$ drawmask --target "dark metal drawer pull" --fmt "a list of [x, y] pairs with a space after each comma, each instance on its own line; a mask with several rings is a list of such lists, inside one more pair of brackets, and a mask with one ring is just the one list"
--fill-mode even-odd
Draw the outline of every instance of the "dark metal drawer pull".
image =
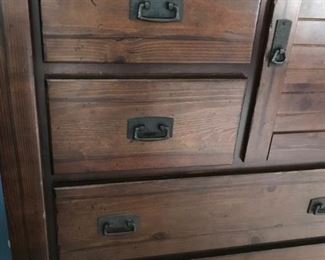
[[308, 208], [308, 212], [309, 214], [320, 215], [325, 215], [325, 198], [316, 198], [311, 200]]
[[184, 0], [130, 0], [130, 19], [135, 20], [139, 20], [143, 21], [160, 23], [177, 22], [181, 21], [183, 16], [183, 12]]
[[270, 54], [270, 63], [274, 65], [283, 65], [287, 60], [287, 48], [292, 26], [292, 21], [284, 19], [280, 19], [282, 20], [277, 20], [276, 25], [274, 37]]
[[170, 138], [170, 130], [168, 126], [163, 125], [159, 125], [159, 131], [155, 132], [146, 132], [145, 127], [143, 124], [142, 126], [136, 127], [134, 133], [134, 140], [139, 141], [158, 141], [165, 140]]
[[287, 59], [286, 54], [286, 50], [284, 49], [279, 49], [275, 51], [273, 56], [272, 59], [272, 63], [276, 65], [281, 65], [285, 63]]
[[171, 2], [167, 2], [167, 6], [166, 8], [170, 11], [175, 13], [174, 17], [169, 18], [153, 17], [147, 17], [143, 15], [143, 11], [145, 10], [149, 10], [151, 6], [151, 2], [150, 1], [146, 1], [139, 4], [138, 15], [138, 19], [140, 20], [152, 22], [172, 22], [179, 21], [180, 19], [180, 12], [179, 8], [176, 4]]
[[149, 142], [166, 140], [172, 138], [173, 128], [173, 124], [174, 120], [172, 118], [160, 117], [142, 117], [138, 118], [128, 119], [128, 138], [136, 141]]
[[115, 215], [113, 216], [108, 216], [102, 217], [98, 219], [98, 231], [101, 235], [105, 236], [118, 235], [123, 235], [132, 233], [136, 232], [139, 225], [139, 220], [138, 216], [132, 215]]

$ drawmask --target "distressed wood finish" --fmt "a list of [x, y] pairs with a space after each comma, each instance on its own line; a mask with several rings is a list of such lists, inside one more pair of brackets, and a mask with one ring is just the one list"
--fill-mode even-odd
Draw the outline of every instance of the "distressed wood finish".
[[12, 142], [15, 138], [13, 132], [13, 125], [10, 118], [11, 112], [9, 95], [10, 97], [10, 90], [4, 86], [8, 85], [7, 71], [6, 51], [5, 41], [3, 31], [2, 14], [1, 10], [2, 6], [0, 6], [0, 38], [0, 110], [0, 158], [1, 162], [0, 166], [1, 168], [0, 172], [4, 185], [4, 190], [6, 197], [6, 209], [9, 216], [10, 232], [10, 239], [14, 257], [21, 259], [28, 255], [27, 237], [24, 226], [23, 201], [21, 197], [22, 190], [21, 189], [21, 185], [18, 185], [20, 177], [19, 174], [19, 168], [16, 162], [16, 148]]
[[[61, 259], [77, 259], [81, 260], [92, 259], [106, 259], [108, 255], [113, 259], [121, 259], [189, 252], [282, 241], [323, 236], [324, 234], [325, 221], [323, 217], [306, 214], [310, 199], [324, 196], [325, 174], [324, 170], [317, 171], [268, 173], [254, 176], [248, 175], [169, 180], [114, 184], [87, 186], [56, 189], [57, 207], [58, 239]], [[110, 237], [104, 237], [97, 232], [97, 217], [124, 213], [139, 215], [141, 223], [137, 232], [129, 235]]]
[[324, 103], [325, 83], [325, 75], [324, 70], [315, 70], [288, 70], [287, 73], [284, 87], [280, 99], [279, 111], [278, 111], [275, 124], [275, 132], [293, 132], [297, 131], [301, 132], [316, 131], [325, 131], [325, 107]]
[[[51, 259], [101, 260], [175, 256], [179, 258], [212, 253], [231, 253], [320, 242], [324, 237], [325, 218], [306, 213], [310, 199], [325, 196], [325, 170], [247, 174], [253, 172], [290, 169], [303, 169], [324, 165], [325, 151], [325, 0], [184, 0], [185, 12], [183, 22], [159, 24], [129, 20], [129, 0], [110, 1], [106, 0], [1, 0], [0, 5], [0, 171], [4, 184], [14, 259], [44, 260]], [[174, 134], [170, 140], [150, 143], [132, 142], [126, 138], [127, 119], [142, 116], [166, 116], [175, 118]], [[304, 259], [319, 260], [324, 258], [324, 244], [225, 256], [217, 259]], [[288, 51], [288, 63], [281, 67], [268, 67], [267, 62], [276, 19], [291, 19], [294, 25]], [[106, 237], [98, 233], [97, 221], [99, 217], [124, 213], [135, 214], [140, 217], [140, 226], [134, 234]], [[258, 95], [252, 126], [246, 124], [255, 105], [254, 94]], [[259, 69], [264, 61], [261, 84], [257, 94], [254, 87], [260, 76]], [[271, 29], [266, 28], [271, 20], [274, 3], [275, 9]], [[40, 111], [36, 111], [35, 90]], [[267, 49], [263, 60], [262, 53], [267, 41]], [[42, 134], [41, 148], [39, 142], [39, 127]], [[157, 180], [168, 176], [176, 179]], [[179, 178], [199, 175], [199, 178]]]
[[325, 244], [318, 244], [316, 245], [310, 245], [295, 247], [279, 249], [270, 250], [241, 254], [232, 255], [215, 257], [206, 258], [202, 258], [199, 260], [323, 260], [325, 255]]
[[301, 2], [301, 0], [278, 0], [276, 4], [269, 34], [269, 38], [264, 58], [264, 63], [262, 68], [262, 72], [253, 119], [249, 140], [246, 152], [245, 161], [248, 163], [255, 163], [267, 160], [268, 152], [273, 133], [274, 123], [276, 116], [278, 102], [281, 91], [281, 83], [284, 79], [287, 65], [281, 66], [269, 66], [269, 57], [275, 31], [275, 24], [278, 19], [288, 19], [293, 21], [292, 31], [287, 48], [290, 50], [294, 40], [294, 34]]
[[[295, 45], [292, 50], [292, 57], [289, 63], [289, 69], [305, 69], [309, 70], [314, 69], [321, 69], [325, 70], [325, 44], [318, 46], [311, 46], [313, 45], [307, 46]], [[325, 20], [324, 23], [325, 25]]]
[[[299, 20], [297, 24], [297, 29], [294, 42], [295, 44], [304, 45], [324, 45], [325, 41], [325, 34], [324, 21], [320, 20]], [[309, 47], [311, 46], [306, 46]]]
[[[307, 4], [308, 0], [304, 0], [301, 8], [290, 61], [288, 66], [289, 68], [284, 81], [275, 123], [274, 135], [272, 141], [270, 149], [269, 160], [284, 161], [323, 161], [325, 154], [325, 80], [324, 76], [325, 72], [325, 12], [318, 13], [316, 9], [325, 10], [325, 2], [323, 1], [322, 5], [318, 2], [313, 5]], [[292, 74], [299, 74], [301, 75], [293, 80]]]
[[41, 0], [44, 37], [45, 55], [47, 61], [130, 63], [250, 63], [260, 0], [204, 0], [200, 1], [192, 0], [184, 0], [184, 19], [180, 22], [163, 24], [129, 20], [129, 1], [83, 0]]
[[[52, 80], [48, 82], [49, 88], [49, 101], [53, 151], [54, 173], [60, 174], [148, 169], [232, 164], [238, 126], [245, 88], [246, 80], [227, 80]], [[153, 116], [168, 117], [174, 118], [174, 133], [171, 139], [158, 142], [137, 142], [127, 139], [127, 120], [132, 118]]]
[[274, 132], [289, 132], [325, 131], [325, 89], [324, 84], [316, 84], [309, 83], [305, 84], [298, 84], [287, 88], [288, 93], [282, 93], [275, 124]]
[[[247, 152], [247, 162], [253, 162], [267, 160], [277, 161], [298, 162], [323, 161], [325, 142], [324, 136], [325, 130], [325, 105], [324, 101], [325, 85], [325, 22], [324, 1], [312, 0], [303, 0], [299, 11], [299, 1], [289, 1], [289, 4], [296, 3], [296, 9], [299, 13], [298, 17], [293, 16], [292, 20], [295, 25], [291, 35], [292, 45], [288, 48], [289, 58], [287, 66], [277, 68], [264, 66], [261, 86], [254, 117], [252, 130]], [[263, 84], [267, 78], [267, 85]]]
[[305, 132], [301, 133], [290, 133], [274, 134], [268, 159], [278, 161], [284, 160], [299, 161], [323, 161], [325, 157], [325, 132]]
[[4, 191], [10, 229], [10, 236], [13, 259], [24, 259], [43, 260], [48, 259], [48, 249], [46, 219], [43, 197], [42, 177], [36, 107], [32, 57], [28, 1], [20, 0], [1, 0], [0, 5], [0, 124], [0, 171], [4, 186]]
[[304, 0], [301, 5], [300, 18], [305, 19], [317, 19], [325, 18], [325, 4], [323, 0]]
[[[314, 86], [316, 85], [320, 85], [324, 84], [325, 80], [325, 75], [323, 70], [319, 69], [317, 69], [312, 70], [288, 70], [287, 72], [285, 81], [286, 83], [282, 92], [290, 92], [291, 88], [295, 88], [296, 92], [298, 89], [300, 92], [305, 91], [313, 90]], [[306, 85], [301, 85], [304, 84]]]

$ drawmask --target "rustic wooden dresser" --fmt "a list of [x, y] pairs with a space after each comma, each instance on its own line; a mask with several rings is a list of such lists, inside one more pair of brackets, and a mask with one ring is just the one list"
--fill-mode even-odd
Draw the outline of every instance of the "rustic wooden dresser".
[[44, 260], [171, 259], [262, 260], [325, 260], [325, 0], [28, 0], [1, 0], [0, 13], [0, 163], [10, 227], [10, 238], [14, 259]]

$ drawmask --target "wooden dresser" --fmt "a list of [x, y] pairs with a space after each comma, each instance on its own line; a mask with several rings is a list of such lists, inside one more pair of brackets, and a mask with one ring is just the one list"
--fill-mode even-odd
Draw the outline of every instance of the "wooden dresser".
[[0, 163], [10, 228], [10, 237], [14, 259], [43, 260], [190, 259], [241, 260], [321, 260], [325, 259], [325, 0], [25, 0], [0, 0]]

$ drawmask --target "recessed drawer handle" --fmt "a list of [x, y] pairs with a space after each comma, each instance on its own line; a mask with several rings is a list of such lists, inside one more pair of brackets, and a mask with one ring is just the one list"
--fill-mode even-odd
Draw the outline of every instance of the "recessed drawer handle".
[[144, 1], [139, 4], [138, 14], [137, 17], [139, 20], [151, 22], [171, 22], [180, 21], [181, 19], [179, 6], [176, 4], [172, 2], [167, 2], [166, 9], [175, 14], [174, 15], [174, 16], [170, 18], [154, 17], [148, 17], [143, 15], [144, 11], [145, 10], [149, 10], [151, 7], [151, 2], [149, 1]]
[[102, 217], [98, 219], [98, 231], [101, 235], [105, 236], [118, 235], [124, 235], [136, 232], [138, 228], [139, 224], [139, 217], [134, 215], [116, 215], [112, 216], [108, 216]]
[[325, 198], [316, 198], [311, 200], [309, 205], [308, 212], [309, 214], [320, 215], [325, 215]]
[[163, 141], [171, 138], [173, 134], [173, 124], [174, 122], [173, 118], [163, 117], [140, 117], [138, 118], [133, 118], [128, 120], [128, 127], [127, 134], [129, 139], [137, 141], [146, 142]]
[[170, 128], [167, 126], [163, 125], [159, 125], [159, 130], [156, 132], [146, 132], [146, 129], [144, 125], [141, 126], [137, 127], [136, 126], [134, 133], [134, 140], [139, 141], [157, 141], [166, 140], [170, 138]]
[[112, 234], [120, 234], [131, 233], [136, 231], [136, 226], [133, 220], [125, 220], [125, 221], [122, 225], [118, 226], [114, 226], [114, 224], [109, 222], [105, 223], [103, 226], [103, 234], [104, 236], [108, 236]]

